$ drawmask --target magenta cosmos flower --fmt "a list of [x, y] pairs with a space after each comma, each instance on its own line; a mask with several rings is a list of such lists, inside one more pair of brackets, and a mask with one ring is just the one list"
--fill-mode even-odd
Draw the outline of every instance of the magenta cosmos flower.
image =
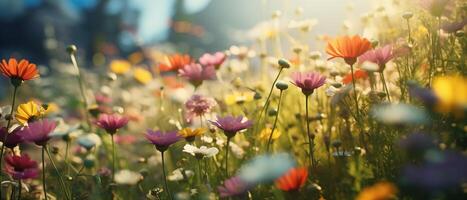
[[212, 108], [217, 105], [217, 102], [212, 98], [206, 97], [199, 95], [193, 95], [185, 104], [185, 106], [187, 110], [187, 120], [190, 121], [195, 117], [199, 117], [202, 116], [207, 113], [210, 113]]
[[159, 131], [147, 130], [145, 137], [153, 144], [155, 145], [156, 149], [160, 151], [160, 152], [164, 152], [166, 150], [173, 144], [180, 140], [182, 138], [178, 133], [177, 131], [171, 131], [164, 133], [161, 131]]
[[245, 129], [249, 128], [252, 124], [253, 123], [242, 116], [235, 117], [231, 116], [220, 117], [218, 115], [216, 121], [212, 121], [210, 120], [211, 123], [216, 126], [220, 129], [224, 131], [225, 135], [229, 138], [233, 137], [238, 132]]
[[238, 177], [232, 177], [232, 178], [225, 180], [223, 185], [222, 186], [218, 186], [218, 190], [220, 195], [220, 197], [224, 198], [227, 197], [237, 196], [247, 193], [245, 192], [249, 189], [248, 184], [247, 184]]
[[[5, 127], [1, 127], [3, 128], [0, 128], [0, 141], [5, 144], [5, 146], [11, 149], [15, 147], [19, 144], [23, 142], [24, 140], [22, 135], [18, 134], [21, 127], [18, 127], [15, 129], [10, 133], [9, 134], [7, 130]], [[5, 139], [5, 134], [7, 134], [6, 141], [3, 141], [4, 137]]]
[[303, 94], [307, 96], [311, 95], [314, 91], [317, 87], [318, 88], [325, 84], [326, 77], [323, 76], [318, 73], [310, 72], [306, 72], [302, 73], [300, 72], [296, 72], [291, 75], [291, 77], [293, 81], [292, 83], [298, 87], [301, 88]]
[[28, 126], [18, 131], [18, 134], [22, 135], [24, 140], [30, 142], [32, 142], [40, 146], [45, 146], [47, 143], [51, 138], [50, 134], [52, 133], [56, 126], [56, 122], [47, 119], [43, 119], [43, 120], [36, 121], [28, 124]]
[[372, 50], [367, 51], [366, 53], [359, 57], [359, 63], [363, 63], [367, 61], [370, 62], [377, 64], [379, 66], [379, 70], [381, 73], [384, 69], [386, 64], [387, 63], [395, 57], [394, 53], [393, 52], [393, 46], [388, 44], [383, 47]]
[[96, 123], [96, 125], [103, 129], [105, 129], [107, 133], [111, 134], [111, 135], [115, 134], [118, 130], [119, 129], [123, 127], [128, 123], [129, 119], [125, 117], [115, 114], [109, 115], [111, 114], [101, 114], [98, 119]]
[[202, 55], [199, 59], [200, 64], [201, 64], [204, 66], [213, 66], [216, 68], [214, 69], [219, 69], [220, 65], [225, 61], [226, 57], [227, 56], [223, 53], [221, 52], [217, 52], [213, 54], [206, 53]]
[[184, 68], [179, 70], [179, 72], [180, 76], [185, 77], [193, 86], [197, 87], [202, 84], [203, 80], [214, 80], [216, 79], [216, 75], [214, 66], [203, 66], [199, 64], [193, 63], [192, 64], [186, 65], [185, 64]]
[[5, 168], [7, 173], [11, 175], [14, 179], [18, 180], [36, 178], [38, 175], [38, 165], [36, 161], [30, 159], [30, 157], [26, 154], [24, 154], [20, 156], [14, 155], [7, 155], [5, 158], [6, 164]]

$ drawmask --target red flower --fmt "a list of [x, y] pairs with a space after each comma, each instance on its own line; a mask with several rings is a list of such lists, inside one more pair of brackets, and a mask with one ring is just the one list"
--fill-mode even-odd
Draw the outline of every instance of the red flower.
[[38, 165], [36, 161], [30, 159], [30, 157], [26, 154], [24, 154], [20, 156], [14, 155], [9, 155], [5, 157], [6, 164], [5, 168], [7, 173], [11, 175], [13, 178], [18, 180], [21, 179], [25, 179], [36, 178], [38, 175]]
[[287, 191], [295, 191], [300, 189], [305, 183], [307, 179], [308, 173], [307, 169], [305, 168], [291, 168], [287, 173], [276, 180], [276, 185], [280, 190]]
[[[368, 76], [367, 72], [364, 70], [359, 69], [354, 72], [354, 76], [356, 80], [361, 79], [367, 78]], [[348, 84], [352, 82], [352, 74], [350, 73], [348, 74], [344, 77], [342, 81], [344, 84]]]

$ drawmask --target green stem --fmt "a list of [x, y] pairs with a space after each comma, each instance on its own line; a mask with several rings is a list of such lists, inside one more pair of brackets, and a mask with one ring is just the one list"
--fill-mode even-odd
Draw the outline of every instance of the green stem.
[[278, 103], [277, 107], [277, 111], [271, 132], [269, 136], [267, 145], [266, 152], [269, 152], [269, 150], [272, 139], [273, 134], [276, 128], [277, 123], [279, 115], [279, 113], [281, 102], [283, 91], [284, 90], [280, 90], [280, 94]]
[[73, 65], [77, 71], [78, 72], [78, 76], [77, 77], [80, 91], [82, 98], [84, 109], [84, 116], [86, 121], [88, 125], [88, 127], [91, 127], [91, 124], [87, 109], [88, 109], [88, 105], [85, 93], [84, 84], [83, 85], [81, 70], [80, 70], [75, 57], [74, 53], [70, 53], [70, 58]]
[[360, 143], [363, 145], [364, 143], [363, 136], [362, 131], [363, 133], [363, 126], [361, 120], [360, 111], [358, 102], [358, 98], [356, 88], [356, 81], [354, 76], [354, 72], [353, 65], [350, 65], [352, 80], [353, 91], [355, 104], [356, 107], [355, 114], [356, 112], [355, 119], [359, 127], [361, 132], [359, 134]]
[[[258, 122], [261, 122], [261, 120], [263, 116], [264, 113], [268, 111], [267, 110], [269, 107], [270, 99], [272, 95], [273, 90], [275, 86], [275, 85], [279, 78], [283, 69], [282, 67], [281, 67], [278, 73], [273, 82], [269, 91], [269, 93], [265, 103], [259, 115]], [[258, 126], [260, 126], [260, 123], [258, 123]], [[257, 127], [256, 125], [255, 127]]]
[[390, 95], [387, 85], [383, 71], [381, 71], [380, 74], [381, 80], [383, 84], [384, 89], [386, 93], [388, 101], [391, 102]]
[[163, 170], [162, 169], [163, 173], [164, 183], [165, 189], [169, 198], [170, 199], [172, 200], [173, 199], [168, 187], [166, 173], [165, 166], [164, 151], [161, 151], [162, 166]]
[[201, 179], [202, 180], [201, 166], [200, 159], [197, 158], [198, 170], [198, 184], [200, 187], [202, 183]]
[[306, 123], [307, 133], [309, 145], [309, 149], [311, 160], [311, 165], [312, 169], [316, 169], [316, 165], [314, 155], [314, 135], [312, 136], [310, 132], [310, 130], [309, 123], [310, 125], [309, 118], [309, 110], [308, 112], [309, 106], [309, 95], [305, 95], [306, 103], [305, 101], [306, 107]]
[[60, 172], [57, 167], [47, 147], [48, 146], [44, 146], [43, 148], [47, 154], [51, 163], [59, 178], [59, 181], [61, 188], [65, 194], [66, 199], [70, 199], [67, 188], [64, 181], [63, 182], [63, 177], [62, 177]]
[[20, 200], [21, 198], [22, 186], [22, 182], [20, 178], [18, 181], [18, 187], [19, 185], [18, 192], [18, 198], [16, 199]]
[[227, 178], [229, 176], [228, 171], [228, 162], [229, 146], [231, 138], [232, 137], [227, 137], [226, 149], [224, 150], [226, 151], [225, 154], [225, 174]]
[[[5, 141], [2, 143], [5, 143], [7, 139], [8, 133], [8, 131], [11, 125], [11, 122], [13, 118], [13, 113], [15, 105], [17, 92], [19, 86], [14, 86], [14, 90], [12, 100], [11, 109], [7, 123], [7, 127], [6, 128], [7, 132], [4, 136], [2, 141]], [[2, 145], [0, 155], [0, 169], [3, 169], [2, 165], [3, 163], [3, 156], [5, 149], [5, 145]], [[3, 173], [1, 173], [0, 176], [0, 182], [3, 181]], [[2, 195], [2, 187], [0, 187], [0, 198]]]
[[42, 150], [42, 177], [43, 181], [42, 181], [44, 196], [45, 196], [45, 200], [48, 200], [47, 192], [46, 187], [46, 183], [45, 168], [46, 170], [45, 165], [45, 147], [43, 147]]
[[115, 163], [116, 159], [115, 146], [114, 138], [113, 134], [111, 134], [112, 150], [112, 181], [114, 181], [115, 175], [115, 171], [116, 167]]

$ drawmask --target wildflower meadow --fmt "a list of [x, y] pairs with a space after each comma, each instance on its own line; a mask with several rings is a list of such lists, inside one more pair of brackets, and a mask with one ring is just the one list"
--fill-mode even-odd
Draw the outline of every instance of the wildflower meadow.
[[[53, 39], [61, 32], [45, 27], [46, 40], [39, 42], [47, 47], [48, 62], [37, 61], [32, 54], [0, 51], [0, 135], [1, 147], [0, 162], [1, 176], [0, 199], [91, 200], [159, 200], [212, 199], [267, 200], [350, 200], [444, 200], [467, 199], [467, 37], [465, 33], [467, 21], [467, 2], [462, 0], [362, 0], [369, 8], [364, 12], [356, 12], [351, 0], [334, 2], [349, 5], [342, 11], [328, 10], [324, 18], [332, 18], [335, 13], [342, 12], [346, 20], [338, 24], [306, 17], [307, 9], [288, 0], [262, 0], [257, 12], [268, 13], [257, 23], [237, 35], [224, 27], [224, 35], [233, 34], [237, 39], [224, 48], [207, 51], [196, 50], [196, 43], [182, 44], [183, 36], [166, 43], [141, 43], [127, 19], [119, 24], [138, 45], [129, 51], [120, 51], [118, 46], [111, 42], [95, 45], [75, 43], [72, 37], [63, 42]], [[191, 23], [187, 16], [183, 21], [170, 21], [170, 29], [202, 44], [209, 35], [203, 27]], [[320, 30], [321, 24], [339, 29], [334, 34]], [[96, 31], [89, 34], [99, 36], [94, 42], [106, 39], [103, 32]], [[276, 10], [269, 10], [267, 6], [277, 1], [281, 6]], [[304, 1], [308, 4], [319, 6], [319, 1]], [[106, 1], [82, 1], [96, 3], [98, 7]], [[95, 11], [94, 20], [104, 15]], [[106, 22], [88, 29], [107, 26]], [[218, 12], [214, 21], [224, 18]], [[51, 6], [52, 1], [37, 1]], [[15, 27], [2, 26], [15, 32]], [[52, 21], [65, 20], [51, 17]], [[247, 11], [236, 15], [249, 15]]]

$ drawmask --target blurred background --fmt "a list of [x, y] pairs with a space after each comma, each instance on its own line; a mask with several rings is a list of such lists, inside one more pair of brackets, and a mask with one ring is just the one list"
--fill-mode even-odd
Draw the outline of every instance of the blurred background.
[[262, 21], [270, 19], [276, 9], [282, 9], [282, 16], [293, 16], [295, 12], [301, 12], [301, 18], [315, 18], [319, 22], [310, 34], [337, 34], [343, 19], [349, 20], [351, 16], [344, 15], [346, 9], [352, 9], [356, 13], [368, 11], [368, 0], [211, 0], [0, 0], [0, 58], [7, 58], [11, 56], [21, 58], [27, 58], [36, 63], [47, 65], [51, 59], [59, 59], [65, 56], [65, 47], [70, 44], [76, 44], [80, 50], [80, 57], [90, 64], [99, 53], [103, 53], [124, 56], [143, 47], [169, 44], [182, 53], [188, 53], [195, 57], [202, 53], [226, 49], [233, 44], [248, 43], [249, 30]]

